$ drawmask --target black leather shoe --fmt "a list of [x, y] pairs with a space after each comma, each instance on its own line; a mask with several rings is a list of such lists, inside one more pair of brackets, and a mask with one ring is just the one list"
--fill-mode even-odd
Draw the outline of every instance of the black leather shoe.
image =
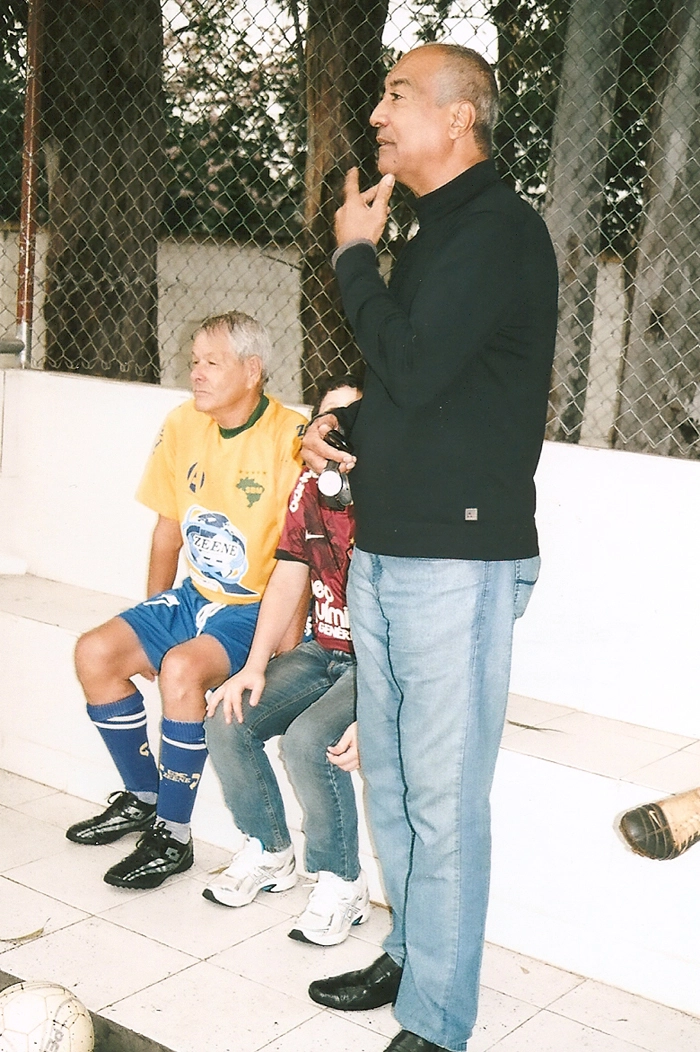
[[433, 1043], [409, 1031], [402, 1030], [395, 1037], [387, 1047], [385, 1052], [448, 1052], [444, 1048]]
[[75, 824], [66, 831], [66, 837], [76, 843], [92, 845], [102, 845], [114, 842], [130, 832], [143, 831], [153, 825], [156, 813], [156, 805], [143, 803], [133, 793], [126, 791], [112, 793], [109, 797], [109, 805], [104, 812]]
[[309, 995], [314, 1002], [336, 1009], [346, 1011], [357, 1011], [371, 1009], [394, 1003], [396, 999], [402, 974], [402, 968], [388, 954], [384, 954], [366, 968], [312, 982], [309, 987]]
[[150, 829], [141, 836], [133, 852], [108, 870], [103, 879], [108, 884], [124, 888], [149, 889], [158, 887], [171, 875], [187, 870], [193, 865], [194, 859], [192, 840], [184, 844], [174, 838], [166, 828], [163, 822], [157, 822], [153, 829]]

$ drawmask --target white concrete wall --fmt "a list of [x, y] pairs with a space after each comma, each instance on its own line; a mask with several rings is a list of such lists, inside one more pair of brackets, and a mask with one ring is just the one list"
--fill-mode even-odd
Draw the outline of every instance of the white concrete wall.
[[700, 728], [700, 462], [546, 442], [538, 473], [538, 520], [543, 566], [529, 609], [517, 628], [511, 688], [514, 692], [609, 717], [697, 737]]
[[[19, 253], [19, 236], [17, 230], [5, 227], [0, 230], [0, 338], [9, 336], [14, 337], [16, 332], [16, 308]], [[44, 310], [46, 268], [45, 263], [48, 240], [41, 232], [37, 239], [34, 293], [33, 326], [33, 340], [39, 355], [43, 355], [45, 337]], [[11, 364], [3, 361], [2, 366]]]
[[138, 599], [143, 597], [149, 546], [155, 515], [133, 499], [147, 457], [165, 414], [188, 395], [183, 391], [35, 371], [6, 370], [3, 374], [3, 425], [0, 455], [0, 550], [26, 559], [32, 574], [100, 591]]
[[[538, 475], [538, 519], [543, 557], [541, 578], [525, 618], [517, 626], [511, 689], [517, 693], [632, 722], [700, 738], [700, 617], [697, 599], [700, 589], [700, 463], [630, 453], [546, 443]], [[133, 492], [164, 414], [185, 396], [182, 391], [38, 372], [9, 370], [2, 374], [3, 426], [0, 459], [0, 552], [25, 557], [31, 574], [137, 599], [142, 595], [153, 515], [134, 501]]]
[[[165, 239], [158, 246], [158, 336], [163, 386], [187, 388], [192, 333], [205, 317], [234, 309], [242, 310], [258, 318], [269, 330], [273, 345], [270, 390], [284, 402], [296, 402], [301, 398], [300, 377], [301, 333], [299, 321], [299, 250], [288, 247], [244, 245], [228, 242]], [[15, 310], [17, 290], [18, 240], [17, 230], [1, 229], [0, 234], [0, 337], [15, 334]], [[37, 240], [32, 349], [32, 361], [40, 364], [45, 352], [44, 294], [48, 237], [40, 230]], [[11, 363], [0, 361], [0, 367]]]
[[584, 413], [581, 429], [581, 441], [583, 445], [610, 448], [618, 407], [618, 387], [623, 363], [625, 322], [627, 317], [624, 269], [620, 261], [615, 259], [602, 259], [599, 266], [591, 342], [591, 348]]
[[[700, 1014], [700, 974], [698, 885], [700, 878], [700, 848], [696, 847], [670, 863], [641, 858], [626, 848], [614, 825], [622, 812], [655, 797], [637, 785], [501, 749], [492, 793], [493, 835], [492, 881], [486, 932], [487, 939], [530, 956], [691, 1013]], [[590, 1045], [590, 1052], [612, 1049], [601, 1036], [601, 1045]], [[677, 1052], [673, 1042], [666, 1045], [668, 1052]], [[569, 1052], [564, 1045], [557, 1052]]]
[[[163, 239], [158, 246], [158, 335], [163, 386], [187, 388], [192, 332], [206, 316], [238, 308], [256, 317], [269, 328], [273, 344], [270, 390], [285, 402], [296, 402], [301, 398], [300, 373], [302, 334], [299, 320], [300, 276], [299, 251], [293, 247], [241, 245], [234, 242]], [[582, 429], [582, 442], [592, 446], [609, 447], [616, 414], [618, 379], [623, 355], [626, 312], [623, 269], [620, 261], [601, 257], [597, 283], [589, 376]], [[0, 229], [0, 335], [14, 335], [18, 252], [17, 231]], [[43, 360], [45, 331], [43, 312], [47, 237], [42, 230], [38, 235], [32, 359], [38, 364]], [[391, 267], [388, 255], [382, 258], [382, 270], [386, 275]], [[0, 367], [12, 364], [0, 360]]]
[[271, 369], [271, 391], [285, 402], [297, 402], [301, 396], [300, 379], [301, 329], [299, 321], [299, 255], [296, 249], [224, 243], [165, 240], [159, 244], [158, 263], [159, 307], [159, 341], [163, 385], [187, 388], [188, 384], [192, 332], [205, 317], [233, 309], [242, 310], [254, 316], [268, 328], [273, 344], [273, 359]]

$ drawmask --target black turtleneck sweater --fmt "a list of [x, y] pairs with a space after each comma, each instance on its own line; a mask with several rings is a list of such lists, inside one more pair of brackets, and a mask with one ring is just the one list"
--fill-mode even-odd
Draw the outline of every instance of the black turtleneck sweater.
[[499, 181], [492, 161], [483, 161], [414, 203], [421, 228], [399, 256], [387, 288], [378, 271], [373, 246], [362, 243], [347, 248], [337, 259], [336, 271], [347, 315], [368, 367], [363, 401], [336, 412], [359, 458], [350, 478], [355, 504], [357, 546], [371, 553], [408, 557], [507, 560], [532, 557], [538, 553], [533, 477], [541, 451], [557, 318], [557, 267], [546, 225], [533, 209]]

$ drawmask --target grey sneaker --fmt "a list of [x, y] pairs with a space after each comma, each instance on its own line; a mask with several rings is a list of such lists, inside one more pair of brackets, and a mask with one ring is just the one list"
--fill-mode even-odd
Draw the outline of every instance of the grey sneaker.
[[371, 909], [366, 877], [362, 870], [355, 881], [346, 881], [331, 872], [320, 871], [317, 883], [311, 892], [306, 908], [289, 933], [290, 938], [326, 946], [337, 945], [346, 939], [352, 927], [369, 919]]
[[228, 907], [239, 907], [251, 903], [260, 891], [280, 892], [292, 888], [297, 881], [293, 845], [280, 852], [269, 852], [263, 849], [262, 843], [256, 838], [249, 837], [241, 849], [236, 853], [227, 869], [216, 877], [203, 891], [203, 896], [207, 899]]

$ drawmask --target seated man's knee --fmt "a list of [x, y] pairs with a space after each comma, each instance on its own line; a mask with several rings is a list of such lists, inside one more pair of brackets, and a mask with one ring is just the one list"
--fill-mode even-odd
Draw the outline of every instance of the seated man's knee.
[[76, 644], [74, 656], [76, 672], [81, 683], [99, 673], [112, 665], [115, 659], [115, 653], [106, 624], [97, 627], [80, 636]]
[[202, 634], [172, 647], [163, 657], [159, 675], [159, 681], [164, 713], [169, 719], [186, 721], [202, 719], [205, 713], [205, 692], [222, 683], [230, 673], [230, 660], [222, 643], [212, 636]]
[[134, 687], [129, 682], [132, 675], [140, 673], [148, 677], [152, 672], [148, 659], [135, 632], [123, 618], [116, 617], [80, 637], [75, 647], [75, 666], [78, 677], [88, 698], [97, 703], [103, 703], [107, 700], [127, 696], [121, 692], [131, 693]]
[[224, 716], [223, 706], [219, 705], [213, 716], [206, 719], [205, 724], [206, 739], [208, 748], [215, 762], [218, 757], [228, 757], [245, 747], [247, 739], [251, 737], [249, 729], [244, 725], [239, 724], [234, 716], [230, 724], [226, 723]]
[[171, 696], [175, 698], [186, 694], [196, 686], [198, 679], [196, 669], [188, 655], [186, 649], [180, 646], [175, 646], [166, 653], [163, 659], [159, 675], [160, 685], [164, 698]]
[[205, 693], [214, 683], [222, 681], [225, 676], [214, 669], [208, 653], [201, 654], [191, 644], [195, 641], [191, 640], [175, 646], [168, 651], [163, 658], [159, 675], [159, 682], [164, 714], [167, 718], [177, 721], [196, 721], [204, 718], [205, 710]]
[[313, 722], [298, 719], [292, 722], [280, 740], [280, 752], [286, 765], [291, 768], [326, 763], [326, 753], [328, 747], [331, 743], [325, 734], [321, 734], [319, 729], [314, 727]]
[[206, 745], [212, 758], [216, 763], [217, 757], [222, 756], [226, 752], [228, 741], [227, 726], [226, 726], [220, 705], [213, 715], [205, 719], [204, 726]]

